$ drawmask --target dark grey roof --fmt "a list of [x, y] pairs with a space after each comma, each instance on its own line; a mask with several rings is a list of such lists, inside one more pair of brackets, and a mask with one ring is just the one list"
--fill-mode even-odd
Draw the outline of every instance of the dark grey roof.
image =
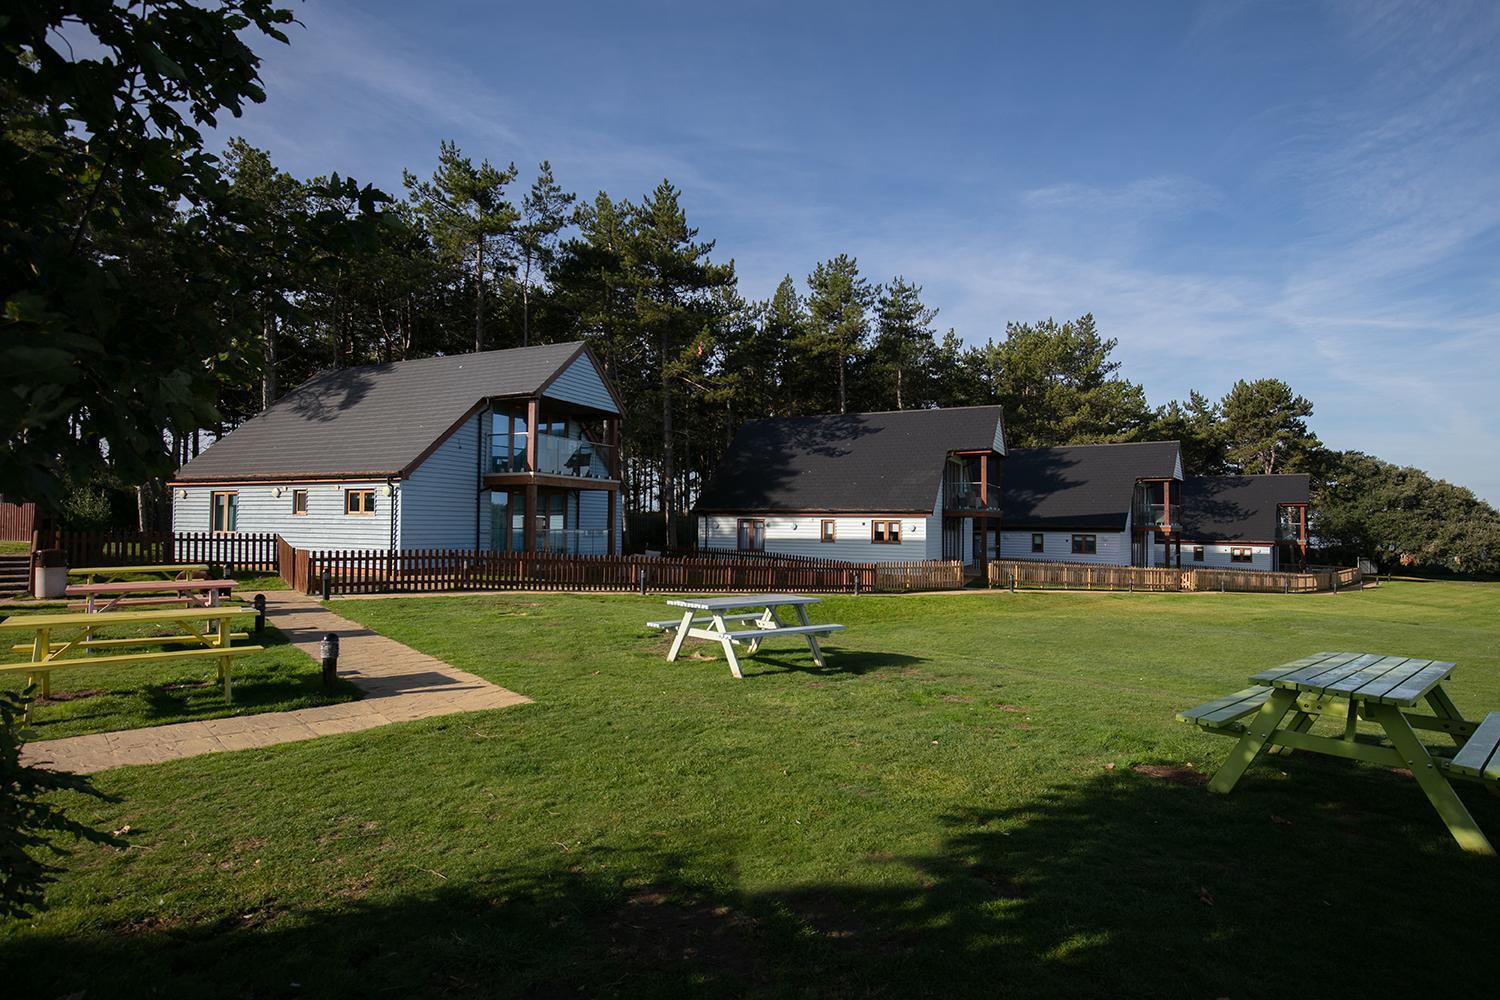
[[1012, 449], [1004, 463], [1002, 527], [1007, 528], [1095, 529], [1105, 531], [1124, 531], [1132, 502], [1135, 484], [1140, 479], [1166, 479], [1175, 477], [1179, 466], [1179, 443], [1173, 441]]
[[1310, 477], [1305, 474], [1191, 477], [1182, 486], [1182, 524], [1184, 540], [1203, 541], [1243, 541], [1272, 542], [1276, 540], [1278, 504], [1305, 504], [1309, 502]]
[[469, 411], [488, 396], [533, 395], [583, 348], [577, 342], [422, 359], [331, 371], [315, 376], [208, 448], [178, 471], [177, 480], [189, 481], [354, 476], [382, 477], [402, 473]]
[[948, 451], [990, 449], [1003, 437], [1003, 410], [999, 405], [757, 420], [744, 424], [701, 494], [695, 509], [706, 512], [931, 512], [935, 506]]

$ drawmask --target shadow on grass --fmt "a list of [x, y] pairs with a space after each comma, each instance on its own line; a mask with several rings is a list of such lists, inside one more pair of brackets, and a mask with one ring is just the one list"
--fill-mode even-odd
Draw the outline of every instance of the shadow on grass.
[[873, 671], [907, 669], [926, 662], [926, 658], [912, 655], [877, 651], [851, 650], [824, 647], [823, 653], [828, 666], [819, 668], [807, 650], [762, 650], [753, 655], [742, 652], [738, 654], [742, 670], [747, 679], [758, 674], [803, 673], [823, 676], [840, 675], [863, 675]]
[[[930, 853], [874, 852], [846, 859], [844, 879], [751, 892], [735, 887], [732, 864], [668, 850], [594, 848], [565, 857], [539, 849], [525, 867], [443, 882], [430, 892], [379, 899], [377, 872], [310, 908], [284, 907], [272, 891], [210, 924], [178, 925], [145, 922], [52, 938], [16, 938], [10, 954], [18, 996], [86, 989], [192, 996], [224, 993], [255, 997], [361, 995], [377, 987], [397, 995], [490, 996], [1269, 996], [1281, 993], [1288, 976], [1306, 976], [1312, 994], [1426, 995], [1438, 974], [1446, 989], [1487, 994], [1490, 972], [1473, 958], [1496, 940], [1498, 862], [1457, 852], [1411, 782], [1371, 770], [1303, 769], [1292, 763], [1286, 778], [1274, 767], [1258, 767], [1231, 798], [1125, 771], [1060, 786], [1014, 808], [969, 807], [940, 817], [941, 844]], [[1500, 831], [1500, 807], [1475, 812]]]

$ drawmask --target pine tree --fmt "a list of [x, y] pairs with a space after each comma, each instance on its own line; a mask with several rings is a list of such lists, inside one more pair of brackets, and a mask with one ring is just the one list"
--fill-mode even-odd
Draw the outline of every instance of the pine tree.
[[936, 348], [933, 324], [939, 310], [924, 306], [921, 297], [922, 287], [897, 276], [883, 291], [877, 304], [877, 333], [872, 353], [876, 359], [875, 370], [881, 383], [893, 389], [896, 410], [925, 405], [930, 399], [931, 360]]
[[522, 301], [522, 346], [529, 345], [531, 330], [531, 291], [533, 272], [548, 276], [557, 259], [558, 236], [568, 219], [570, 208], [576, 199], [575, 194], [565, 192], [554, 180], [550, 163], [544, 160], [539, 166], [538, 175], [522, 201], [518, 224], [513, 235], [515, 254], [519, 264]]
[[1322, 445], [1307, 427], [1306, 420], [1313, 412], [1313, 406], [1307, 399], [1295, 394], [1287, 383], [1277, 379], [1263, 379], [1248, 381], [1241, 379], [1233, 385], [1221, 404], [1228, 463], [1243, 472], [1266, 474], [1297, 471], [1300, 462]]
[[818, 264], [808, 279], [809, 336], [804, 343], [804, 354], [817, 369], [833, 375], [835, 380], [837, 413], [847, 413], [847, 378], [851, 363], [861, 358], [866, 350], [869, 333], [869, 311], [876, 299], [876, 289], [859, 273], [857, 261], [844, 253], [832, 259]]

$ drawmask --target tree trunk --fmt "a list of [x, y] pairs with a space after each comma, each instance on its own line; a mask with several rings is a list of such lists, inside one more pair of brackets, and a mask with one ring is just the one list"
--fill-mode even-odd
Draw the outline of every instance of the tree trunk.
[[483, 318], [484, 298], [483, 267], [483, 244], [482, 240], [476, 245], [475, 268], [476, 296], [475, 327], [475, 352], [484, 350]]
[[897, 376], [896, 383], [896, 398], [898, 411], [904, 409], [903, 400], [903, 369], [898, 367], [896, 372]]
[[531, 258], [528, 252], [524, 266], [522, 287], [523, 305], [523, 347], [529, 346], [529, 278], [531, 266]]
[[264, 361], [262, 380], [262, 410], [266, 409], [275, 402], [279, 394], [277, 370], [278, 358], [278, 343], [276, 323], [274, 318], [265, 315], [263, 319]]
[[673, 495], [672, 485], [675, 462], [670, 384], [666, 361], [667, 357], [666, 333], [660, 335], [660, 350], [662, 413], [662, 456], [660, 502], [666, 539], [670, 542], [674, 526]]

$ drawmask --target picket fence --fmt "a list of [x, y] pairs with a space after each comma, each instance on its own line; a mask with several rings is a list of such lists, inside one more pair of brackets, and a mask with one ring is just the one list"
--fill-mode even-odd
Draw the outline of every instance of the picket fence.
[[1015, 589], [1114, 590], [1177, 592], [1223, 591], [1228, 592], [1301, 593], [1344, 589], [1361, 585], [1363, 574], [1356, 568], [1323, 568], [1306, 572], [1278, 572], [1208, 568], [1154, 568], [1048, 562], [1024, 560], [998, 560], [989, 564], [988, 581], [991, 587]]
[[38, 532], [32, 547], [62, 549], [68, 566], [124, 566], [146, 564], [205, 563], [217, 568], [263, 572], [277, 572], [279, 564], [276, 533], [215, 534], [206, 532], [150, 533], [53, 530], [49, 532]]

